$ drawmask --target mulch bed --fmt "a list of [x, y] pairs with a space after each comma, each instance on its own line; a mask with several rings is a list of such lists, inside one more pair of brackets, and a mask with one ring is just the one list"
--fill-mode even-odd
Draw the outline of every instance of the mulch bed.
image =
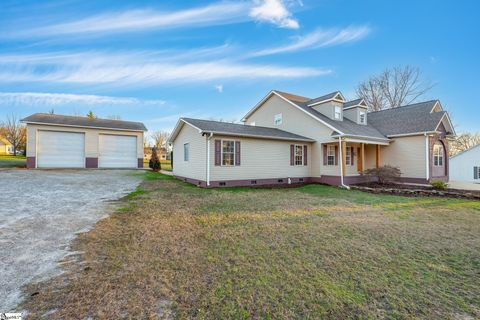
[[389, 183], [387, 184], [380, 184], [376, 182], [372, 182], [350, 186], [354, 189], [372, 193], [391, 194], [414, 197], [423, 196], [446, 197], [480, 200], [480, 191], [462, 190], [453, 189], [437, 190], [430, 186], [427, 186]]

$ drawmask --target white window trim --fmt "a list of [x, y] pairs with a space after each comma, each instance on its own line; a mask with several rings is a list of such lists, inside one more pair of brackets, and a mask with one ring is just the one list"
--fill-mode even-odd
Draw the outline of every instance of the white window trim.
[[[444, 150], [443, 145], [436, 143], [434, 144], [433, 153], [433, 165], [436, 167], [443, 167], [444, 165]], [[438, 147], [437, 150], [440, 150], [441, 152], [436, 153], [436, 147]], [[437, 164], [435, 164], [435, 161], [437, 157], [438, 159]], [[440, 166], [440, 157], [442, 159], [442, 163]]]
[[[364, 111], [359, 111], [359, 123], [362, 124], [366, 124], [366, 112]], [[362, 119], [362, 114], [363, 116], [363, 122]]]
[[[352, 166], [352, 151], [351, 147], [348, 147], [347, 145], [346, 150], [345, 158], [346, 160], [346, 165], [348, 166]], [[350, 154], [350, 157], [347, 156]]]
[[[337, 120], [341, 120], [342, 118], [342, 111], [340, 106], [334, 106], [334, 119]], [[340, 111], [337, 113], [337, 109], [338, 110]], [[338, 117], [337, 119], [337, 115], [338, 114]]]
[[[327, 145], [327, 166], [335, 166], [336, 158], [335, 150], [335, 146], [331, 145]], [[329, 155], [330, 150], [333, 150], [333, 164], [329, 164], [328, 157], [329, 159], [330, 153]]]
[[[188, 142], [183, 144], [184, 148], [183, 150], [184, 154], [184, 156], [183, 161], [185, 162], [189, 162], [190, 156], [190, 143]], [[187, 147], [188, 153], [187, 151], [188, 157], [186, 157], [186, 153], [185, 152], [186, 148], [184, 147], [188, 146]]]
[[[277, 114], [275, 114], [274, 117], [274, 125], [281, 125], [283, 124], [283, 114], [281, 113]], [[280, 120], [281, 121], [277, 124], [276, 122], [278, 116]]]
[[[304, 156], [304, 145], [300, 145], [296, 144], [294, 146], [294, 166], [305, 166]], [[297, 147], [300, 147], [301, 151], [301, 164], [297, 164], [296, 161], [296, 151]]]
[[[221, 160], [220, 165], [224, 167], [232, 167], [236, 166], [236, 158], [235, 160], [236, 154], [236, 145], [235, 140], [227, 139], [222, 139], [221, 142]], [[224, 153], [223, 150], [223, 143], [224, 141], [229, 142], [233, 142], [233, 164], [231, 165], [224, 165], [223, 158]]]

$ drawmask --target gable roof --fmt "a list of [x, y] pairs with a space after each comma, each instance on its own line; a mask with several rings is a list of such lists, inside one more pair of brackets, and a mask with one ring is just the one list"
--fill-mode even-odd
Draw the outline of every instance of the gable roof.
[[471, 151], [475, 150], [479, 148], [480, 148], [480, 144], [478, 144], [466, 150], [460, 152], [455, 155], [450, 157], [450, 159], [453, 159], [454, 158], [470, 152]]
[[444, 116], [448, 116], [445, 111], [431, 112], [436, 104], [439, 103], [438, 100], [432, 100], [430, 101], [422, 102], [380, 111], [368, 113], [368, 122], [380, 131], [383, 135], [390, 136], [401, 135], [436, 131], [439, 124], [442, 120]]
[[[337, 134], [356, 136], [367, 137], [378, 139], [387, 140], [389, 139], [371, 125], [361, 125], [354, 122], [344, 117], [342, 121], [334, 120], [317, 111], [309, 106], [311, 100], [304, 102], [297, 101], [291, 100], [284, 96], [285, 99], [289, 100], [304, 111], [332, 127], [333, 127]], [[284, 93], [277, 92], [281, 95]]]
[[168, 141], [173, 141], [175, 138], [181, 122], [189, 124], [199, 130], [200, 133], [211, 133], [225, 135], [262, 138], [281, 140], [283, 140], [314, 142], [315, 140], [299, 135], [275, 128], [230, 123], [217, 121], [188, 118], [180, 118], [179, 122]]
[[85, 127], [89, 128], [108, 129], [131, 131], [147, 131], [147, 130], [143, 123], [139, 122], [124, 121], [120, 120], [100, 119], [99, 118], [91, 119], [87, 117], [58, 115], [54, 114], [37, 113], [20, 120], [25, 123], [53, 125], [60, 126]]
[[367, 106], [363, 98], [358, 98], [360, 99], [357, 99], [345, 102], [343, 105], [343, 109], [345, 110], [352, 107], [356, 106], [360, 106], [366, 108], [367, 108]]
[[309, 100], [308, 103], [309, 106], [321, 103], [322, 102], [323, 102], [335, 99], [335, 98], [338, 94], [342, 99], [344, 101], [345, 99], [341, 93], [340, 91], [336, 91], [331, 93]]

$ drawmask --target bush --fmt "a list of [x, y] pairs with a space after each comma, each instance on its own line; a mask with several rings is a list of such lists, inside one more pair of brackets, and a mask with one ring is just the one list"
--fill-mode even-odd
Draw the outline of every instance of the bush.
[[364, 174], [368, 176], [377, 178], [378, 179], [378, 183], [383, 184], [394, 182], [398, 182], [399, 179], [401, 175], [401, 173], [400, 168], [387, 165], [377, 168], [368, 169], [364, 171]]
[[153, 171], [158, 172], [160, 169], [161, 171], [161, 164], [157, 154], [157, 150], [156, 147], [153, 147], [151, 157], [149, 162], [149, 166]]
[[447, 189], [448, 185], [446, 182], [439, 180], [435, 180], [437, 181], [433, 181], [430, 183], [433, 188], [439, 190], [443, 190]]

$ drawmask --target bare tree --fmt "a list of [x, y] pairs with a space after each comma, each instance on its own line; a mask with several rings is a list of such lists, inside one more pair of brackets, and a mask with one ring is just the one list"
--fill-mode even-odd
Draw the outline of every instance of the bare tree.
[[20, 122], [20, 118], [13, 114], [6, 117], [8, 118], [1, 125], [0, 131], [0, 135], [4, 137], [8, 142], [12, 144], [13, 148], [14, 155], [15, 157], [19, 149], [25, 150], [26, 145], [26, 129]]
[[422, 79], [422, 73], [419, 68], [407, 65], [388, 68], [379, 74], [371, 77], [367, 80], [359, 84], [355, 92], [359, 98], [364, 98], [370, 108], [370, 111], [377, 111], [385, 109], [397, 107], [410, 104], [416, 101], [427, 93], [434, 86], [430, 83], [426, 82]]
[[153, 140], [155, 148], [156, 146], [158, 149], [163, 148], [167, 149], [167, 140], [170, 134], [168, 132], [164, 131], [157, 131], [153, 133], [152, 133], [151, 137]]
[[456, 140], [451, 141], [450, 144], [449, 150], [450, 156], [453, 156], [459, 153], [469, 149], [479, 144], [480, 144], [480, 133], [467, 133], [469, 132], [458, 135], [455, 139]]

